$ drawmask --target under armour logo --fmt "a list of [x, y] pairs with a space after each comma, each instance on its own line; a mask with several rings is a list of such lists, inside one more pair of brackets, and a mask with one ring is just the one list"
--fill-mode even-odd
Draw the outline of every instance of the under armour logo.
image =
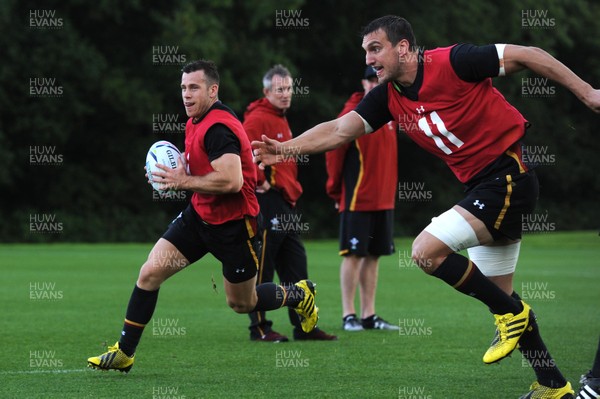
[[424, 106], [420, 105], [422, 106], [416, 108], [417, 113], [420, 115], [420, 114], [425, 112], [425, 110]]
[[483, 209], [485, 205], [485, 204], [479, 202], [479, 200], [477, 200], [472, 204], [475, 206], [479, 207], [479, 209]]
[[245, 268], [237, 268], [235, 272], [238, 274], [240, 273], [244, 273], [245, 272]]
[[276, 136], [278, 139], [282, 139], [283, 137], [283, 133], [277, 133]]

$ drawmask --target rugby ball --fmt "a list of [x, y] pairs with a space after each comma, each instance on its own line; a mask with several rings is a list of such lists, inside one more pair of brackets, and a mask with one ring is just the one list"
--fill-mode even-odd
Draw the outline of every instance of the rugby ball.
[[153, 173], [162, 170], [155, 166], [157, 164], [161, 164], [174, 169], [178, 166], [178, 161], [181, 162], [180, 158], [181, 153], [175, 145], [165, 140], [154, 143], [147, 152], [146, 161], [146, 172], [149, 180], [156, 191], [163, 193], [172, 190], [161, 190], [160, 188], [161, 184], [153, 180]]

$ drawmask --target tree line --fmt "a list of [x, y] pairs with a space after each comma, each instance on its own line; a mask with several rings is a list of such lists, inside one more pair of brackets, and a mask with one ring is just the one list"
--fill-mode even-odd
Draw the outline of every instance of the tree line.
[[[558, 58], [595, 87], [600, 87], [600, 36], [595, 35], [600, 17], [600, 4], [583, 0], [553, 1], [542, 6], [536, 1], [475, 2], [460, 0], [450, 3], [441, 0], [370, 3], [357, 1], [177, 0], [149, 5], [141, 1], [100, 0], [91, 4], [77, 0], [24, 1], [8, 0], [0, 3], [1, 46], [4, 50], [0, 79], [0, 176], [0, 238], [3, 242], [74, 241], [154, 241], [189, 198], [189, 192], [170, 199], [156, 194], [145, 181], [143, 166], [146, 152], [152, 143], [165, 138], [183, 149], [185, 117], [179, 90], [181, 65], [200, 57], [217, 62], [221, 76], [220, 98], [241, 117], [248, 103], [262, 96], [261, 78], [267, 69], [278, 62], [287, 66], [294, 76], [295, 93], [288, 119], [295, 135], [319, 123], [336, 117], [351, 92], [358, 91], [365, 63], [359, 30], [372, 19], [387, 14], [402, 15], [412, 23], [419, 46], [428, 49], [466, 41], [475, 44], [512, 43], [541, 47]], [[558, 230], [598, 228], [598, 140], [593, 136], [599, 119], [566, 89], [526, 72], [494, 80], [495, 84], [532, 124], [523, 146], [530, 163], [539, 165], [540, 199], [536, 215]], [[462, 187], [445, 166], [399, 133], [399, 183], [396, 211], [396, 235], [413, 235], [462, 196]], [[312, 155], [298, 168], [305, 191], [298, 205], [302, 220], [308, 225], [307, 238], [337, 237], [337, 214], [324, 189], [326, 177], [323, 155]]]

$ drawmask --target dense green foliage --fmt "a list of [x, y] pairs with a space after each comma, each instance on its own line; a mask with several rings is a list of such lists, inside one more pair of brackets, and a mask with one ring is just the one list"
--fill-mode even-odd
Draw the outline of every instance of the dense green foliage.
[[[222, 77], [220, 98], [241, 116], [247, 104], [261, 95], [261, 75], [275, 62], [289, 66], [300, 89], [288, 116], [295, 135], [318, 123], [335, 117], [350, 94], [358, 90], [364, 61], [359, 29], [375, 17], [387, 14], [403, 15], [412, 23], [419, 45], [429, 49], [462, 41], [480, 44], [503, 42], [539, 46], [556, 56], [592, 85], [600, 86], [600, 36], [596, 34], [600, 17], [600, 3], [581, 0], [526, 1], [478, 2], [459, 0], [449, 3], [443, 0], [390, 2], [334, 1], [217, 0], [156, 2], [101, 0], [92, 3], [80, 0], [28, 1], [7, 0], [0, 3], [0, 47], [3, 51], [0, 73], [0, 212], [0, 241], [142, 241], [154, 239], [184, 204], [180, 201], [157, 201], [144, 179], [143, 160], [151, 143], [164, 138], [183, 148], [183, 133], [154, 126], [157, 118], [174, 118], [174, 125], [186, 122], [178, 87], [182, 62], [205, 57], [217, 62]], [[600, 213], [597, 203], [599, 183], [597, 157], [599, 147], [593, 131], [598, 118], [568, 91], [549, 82], [537, 84], [552, 91], [551, 95], [524, 96], [528, 73], [496, 80], [496, 84], [533, 124], [527, 143], [545, 149], [554, 161], [540, 168], [541, 196], [538, 209], [559, 229], [596, 228]], [[402, 137], [399, 161], [401, 182], [422, 182], [432, 198], [425, 202], [397, 201], [397, 234], [415, 234], [435, 215], [461, 197], [461, 187], [444, 165]], [[299, 171], [306, 192], [298, 205], [313, 237], [334, 237], [338, 230], [332, 201], [324, 194], [324, 156], [315, 154]], [[50, 234], [33, 231], [29, 223], [48, 216], [61, 225]], [[43, 162], [42, 151], [54, 152], [56, 162]]]

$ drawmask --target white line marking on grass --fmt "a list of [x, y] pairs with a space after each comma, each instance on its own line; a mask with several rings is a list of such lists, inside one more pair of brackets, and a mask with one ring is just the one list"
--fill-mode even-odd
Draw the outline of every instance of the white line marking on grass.
[[0, 375], [24, 374], [49, 374], [70, 373], [83, 372], [87, 371], [87, 367], [82, 369], [60, 370], [61, 369], [51, 370], [32, 370], [10, 371], [0, 371]]

